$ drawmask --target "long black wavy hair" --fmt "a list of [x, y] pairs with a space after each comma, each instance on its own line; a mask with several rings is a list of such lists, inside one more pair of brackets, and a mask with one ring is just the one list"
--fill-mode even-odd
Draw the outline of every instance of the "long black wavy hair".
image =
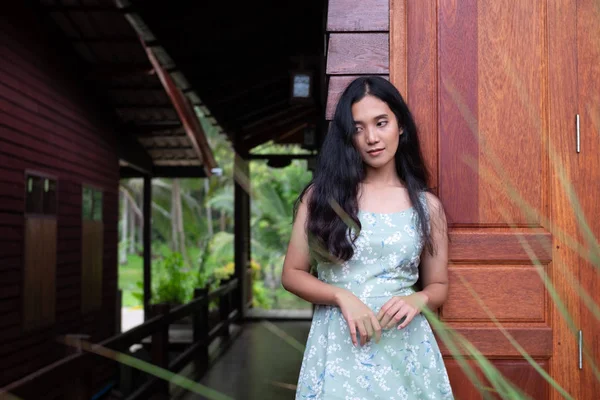
[[[358, 199], [359, 185], [365, 177], [365, 170], [362, 157], [354, 146], [353, 140], [356, 130], [351, 107], [368, 94], [385, 102], [395, 115], [400, 129], [404, 132], [400, 137], [395, 159], [396, 170], [399, 177], [407, 188], [412, 205], [419, 218], [420, 228], [427, 250], [433, 253], [426, 212], [419, 198], [419, 192], [428, 190], [429, 176], [421, 152], [415, 122], [404, 100], [398, 90], [385, 78], [365, 76], [358, 78], [349, 84], [339, 99], [333, 118], [319, 154], [313, 179], [301, 193], [295, 205], [296, 210], [300, 202], [309, 190], [307, 233], [312, 254], [317, 261], [342, 262], [349, 260], [354, 255], [354, 242], [361, 227], [358, 217]], [[349, 235], [350, 228], [357, 229], [355, 236]]]

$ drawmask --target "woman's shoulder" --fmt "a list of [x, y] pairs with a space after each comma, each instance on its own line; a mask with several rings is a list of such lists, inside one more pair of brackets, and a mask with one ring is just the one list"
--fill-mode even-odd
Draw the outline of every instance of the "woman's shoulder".
[[435, 194], [428, 190], [424, 190], [419, 193], [420, 198], [427, 210], [428, 214], [435, 216], [439, 216], [444, 215], [443, 205], [441, 201]]
[[427, 205], [437, 207], [441, 206], [441, 202], [439, 198], [429, 190], [423, 190], [419, 192], [419, 197], [427, 202]]

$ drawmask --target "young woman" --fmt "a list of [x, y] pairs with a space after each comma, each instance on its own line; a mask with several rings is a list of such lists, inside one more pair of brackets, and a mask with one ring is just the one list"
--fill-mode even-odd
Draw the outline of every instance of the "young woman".
[[[331, 126], [323, 145], [314, 179], [299, 197], [293, 229], [283, 269], [282, 282], [287, 290], [317, 305], [307, 343], [299, 378], [296, 399], [397, 399], [449, 399], [453, 397], [443, 360], [429, 324], [421, 312], [426, 307], [434, 311], [446, 300], [448, 290], [447, 269], [447, 225], [441, 202], [427, 190], [428, 177], [421, 153], [415, 124], [408, 108], [397, 89], [385, 79], [377, 77], [360, 77], [348, 86], [339, 100]], [[318, 279], [309, 272], [312, 260], [317, 262]], [[419, 277], [422, 291], [415, 287]]]

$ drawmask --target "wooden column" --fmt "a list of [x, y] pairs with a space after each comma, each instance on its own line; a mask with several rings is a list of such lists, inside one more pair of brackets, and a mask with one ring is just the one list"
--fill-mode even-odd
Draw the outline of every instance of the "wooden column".
[[[168, 369], [169, 361], [169, 325], [166, 324], [152, 334], [151, 356], [152, 364], [164, 369]], [[169, 382], [161, 378], [157, 383], [154, 392], [153, 399], [158, 399], [169, 398]], [[166, 304], [157, 304], [153, 306], [151, 316], [163, 316], [168, 314], [170, 310], [170, 305]]]
[[151, 297], [151, 215], [152, 193], [152, 179], [150, 175], [144, 175], [144, 182], [143, 213], [143, 260], [143, 280], [144, 302], [144, 310], [145, 320], [149, 319], [150, 315], [149, 305]]
[[235, 275], [238, 279], [238, 288], [234, 291], [233, 298], [233, 306], [239, 310], [241, 319], [244, 317], [247, 294], [246, 284], [247, 276], [246, 272], [250, 258], [250, 186], [249, 161], [236, 154], [234, 176], [235, 184]]

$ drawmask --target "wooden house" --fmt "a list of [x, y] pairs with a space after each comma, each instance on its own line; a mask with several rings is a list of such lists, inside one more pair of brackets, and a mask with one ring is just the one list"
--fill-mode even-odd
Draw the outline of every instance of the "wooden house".
[[[599, 357], [599, 323], [580, 296], [585, 291], [597, 305], [600, 301], [598, 274], [591, 263], [600, 231], [599, 178], [600, 9], [594, 0], [361, 0], [238, 2], [165, 2], [150, 0], [89, 1], [41, 0], [31, 7], [16, 5], [0, 24], [2, 62], [0, 66], [0, 271], [0, 367], [3, 381], [19, 378], [58, 356], [47, 351], [57, 332], [90, 333], [98, 338], [113, 333], [116, 283], [117, 188], [120, 175], [198, 176], [211, 171], [210, 151], [186, 116], [181, 97], [211, 115], [231, 140], [238, 154], [238, 171], [245, 175], [254, 147], [271, 139], [283, 143], [319, 143], [341, 92], [353, 77], [367, 74], [386, 77], [399, 88], [415, 116], [432, 178], [432, 189], [443, 201], [450, 224], [450, 296], [439, 316], [472, 343], [509, 379], [535, 399], [561, 398], [506, 337], [512, 338], [575, 399], [594, 399], [600, 391], [600, 383], [593, 374]], [[240, 284], [233, 303], [243, 322], [249, 253], [249, 196], [241, 179], [236, 185], [236, 277]], [[457, 398], [482, 398], [445, 347], [443, 353]], [[188, 144], [176, 146], [177, 164], [167, 155], [174, 152], [154, 149], [173, 134]], [[299, 98], [291, 97], [290, 77], [298, 77]], [[38, 298], [50, 299], [41, 308], [32, 306]], [[103, 243], [103, 253], [87, 243]], [[484, 310], [470, 289], [488, 306]], [[91, 197], [88, 211], [81, 202]], [[93, 207], [100, 198], [102, 211]]]

